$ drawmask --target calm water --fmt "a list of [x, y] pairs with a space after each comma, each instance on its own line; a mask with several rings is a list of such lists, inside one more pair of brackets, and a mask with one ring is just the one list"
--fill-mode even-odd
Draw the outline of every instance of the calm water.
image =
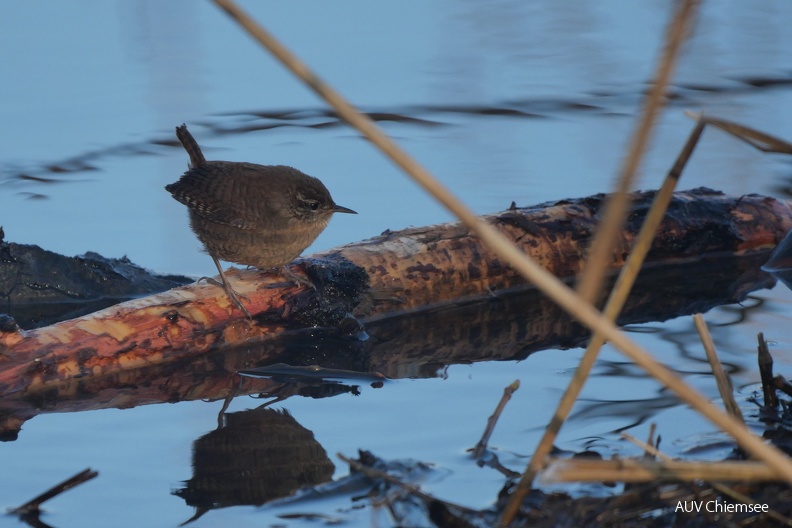
[[[5, 74], [0, 90], [0, 221], [8, 239], [75, 256], [91, 249], [111, 258], [123, 256], [154, 271], [202, 276], [214, 268], [189, 230], [185, 210], [162, 189], [182, 173], [188, 160], [182, 150], [171, 147], [174, 126], [186, 122], [210, 158], [293, 165], [324, 180], [337, 202], [359, 211], [357, 216], [338, 215], [308, 252], [366, 238], [387, 229], [443, 222], [451, 217], [353, 132], [322, 114], [323, 106], [209, 2], [0, 3], [0, 68]], [[249, 5], [250, 11], [328, 81], [366, 111], [392, 113], [413, 119], [380, 123], [384, 129], [480, 213], [572, 196], [609, 190], [634, 124], [637, 108], [656, 59], [668, 13], [667, 2], [561, 4], [550, 2], [418, 2]], [[502, 476], [470, 462], [464, 450], [474, 445], [504, 386], [519, 377], [523, 385], [507, 408], [491, 441], [506, 466], [521, 470], [582, 352], [537, 353], [525, 361], [450, 367], [440, 379], [395, 381], [359, 395], [322, 399], [292, 398], [281, 404], [322, 443], [341, 477], [348, 471], [334, 453], [353, 455], [361, 447], [387, 458], [414, 458], [434, 463], [442, 472], [423, 487], [432, 494], [473, 507], [487, 507], [503, 484]], [[40, 416], [26, 423], [18, 441], [0, 444], [0, 508], [18, 505], [86, 466], [98, 469], [101, 477], [46, 504], [48, 523], [58, 526], [138, 526], [177, 526], [194, 512], [170, 492], [191, 476], [191, 442], [214, 428], [222, 402], [189, 403]], [[733, 1], [706, 4], [681, 63], [675, 87], [680, 97], [664, 112], [642, 172], [641, 188], [656, 187], [692, 127], [682, 111], [690, 109], [745, 123], [780, 137], [792, 139], [791, 4], [782, 0], [747, 3]], [[557, 444], [567, 449], [595, 447], [605, 454], [636, 452], [612, 432], [623, 427], [643, 439], [650, 421], [658, 422], [667, 452], [677, 454], [708, 441], [713, 428], [677, 404], [613, 350], [606, 349], [574, 415]], [[754, 337], [761, 330], [773, 341], [777, 368], [790, 374], [792, 295], [781, 286], [755, 294], [764, 303], [739, 322], [734, 306], [707, 313], [722, 360], [731, 364], [743, 400], [756, 389]], [[680, 187], [705, 185], [735, 194], [755, 192], [779, 196], [792, 172], [783, 157], [762, 154], [717, 131], [707, 131]], [[717, 393], [688, 317], [641, 327], [634, 337], [713, 399]], [[379, 514], [351, 509], [349, 495], [334, 500], [260, 510], [244, 506], [210, 512], [193, 526], [258, 526], [285, 523], [275, 515], [297, 511], [335, 514], [355, 525], [369, 525]], [[260, 402], [238, 397], [230, 410], [251, 408]], [[755, 79], [784, 81], [758, 88]]]

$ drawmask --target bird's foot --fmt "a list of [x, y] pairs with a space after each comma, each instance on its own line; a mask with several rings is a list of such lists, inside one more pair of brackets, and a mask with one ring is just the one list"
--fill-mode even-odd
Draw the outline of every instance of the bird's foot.
[[318, 290], [316, 286], [307, 276], [302, 276], [295, 273], [287, 266], [283, 266], [282, 271], [283, 274], [286, 279], [298, 285], [303, 285], [308, 287], [314, 290]]
[[[316, 285], [306, 276], [299, 275], [288, 268], [288, 266], [284, 266], [279, 270], [287, 282], [284, 284], [283, 282], [273, 283], [267, 286], [270, 288], [277, 288], [282, 287], [285, 285], [301, 285], [306, 286], [316, 291], [317, 289]], [[272, 272], [278, 272], [277, 268], [273, 268]]]
[[240, 296], [245, 299], [249, 302], [251, 300], [246, 296], [239, 294], [233, 290], [230, 286], [226, 285], [225, 290], [228, 297], [232, 304], [238, 309], [245, 314], [248, 319], [252, 319], [252, 315], [250, 313], [241, 301]]
[[250, 302], [250, 299], [246, 295], [237, 293], [227, 282], [222, 282], [210, 277], [201, 277], [198, 281], [204, 280], [209, 284], [222, 288], [226, 293], [231, 303], [238, 309], [245, 314], [248, 319], [252, 319], [252, 315], [250, 313], [241, 301], [240, 298]]

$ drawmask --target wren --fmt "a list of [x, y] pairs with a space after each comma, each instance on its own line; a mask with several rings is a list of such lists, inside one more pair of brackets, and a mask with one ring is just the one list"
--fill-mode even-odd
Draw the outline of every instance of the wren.
[[[176, 127], [176, 135], [190, 157], [189, 169], [178, 181], [164, 187], [176, 200], [188, 207], [191, 227], [216, 265], [224, 288], [232, 303], [249, 318], [250, 314], [228, 282], [220, 265], [219, 260], [255, 267], [264, 270], [283, 267], [301, 254], [326, 227], [334, 212], [357, 214], [352, 210], [335, 204], [328, 190], [321, 181], [289, 166], [275, 165], [261, 165], [247, 162], [207, 161], [196, 141], [184, 125]], [[284, 268], [288, 277], [304, 283], [292, 273]]]

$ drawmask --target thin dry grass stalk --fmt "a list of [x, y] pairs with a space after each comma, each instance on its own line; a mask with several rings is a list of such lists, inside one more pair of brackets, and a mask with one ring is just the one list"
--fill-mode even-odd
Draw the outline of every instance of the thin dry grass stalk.
[[703, 462], [677, 461], [660, 461], [648, 459], [627, 459], [605, 460], [579, 459], [553, 459], [543, 473], [541, 479], [543, 483], [574, 482], [601, 482], [605, 481], [632, 482], [680, 481], [702, 480], [707, 481], [762, 482], [785, 481], [772, 468], [761, 462], [749, 461]]
[[[683, 170], [703, 132], [704, 124], [699, 122], [694, 128], [674, 164], [665, 179], [653, 202], [632, 250], [620, 273], [616, 283], [603, 311], [608, 320], [615, 321], [622, 309], [626, 301], [665, 214]], [[599, 352], [605, 341], [600, 333], [594, 334], [567, 388], [561, 398], [554, 414], [536, 448], [514, 495], [527, 493], [530, 489], [537, 472], [540, 471], [544, 460], [550, 454], [554, 442], [590, 374]]]
[[230, 0], [214, 0], [217, 4], [244, 27], [247, 31], [333, 107], [340, 117], [356, 128], [409, 174], [441, 203], [457, 216], [501, 258], [582, 323], [602, 335], [630, 358], [713, 423], [733, 436], [739, 445], [792, 483], [792, 462], [777, 448], [767, 445], [738, 422], [721, 411], [695, 390], [653, 359], [651, 355], [623, 334], [612, 322], [583, 300], [559, 280], [525, 255], [493, 227], [480, 220], [422, 167], [408, 156], [369, 119], [358, 112], [338, 94], [326, 85], [300, 61]]
[[681, 2], [668, 28], [665, 40], [665, 49], [657, 70], [635, 133], [617, 181], [616, 188], [605, 208], [602, 220], [590, 246], [589, 258], [579, 280], [577, 292], [584, 300], [594, 303], [598, 300], [601, 288], [617, 235], [625, 219], [629, 203], [628, 193], [635, 179], [643, 155], [647, 148], [655, 120], [661, 109], [665, 100], [664, 94], [674, 71], [682, 45], [691, 31], [698, 0], [686, 0]]
[[721, 119], [706, 116], [692, 112], [686, 112], [686, 115], [700, 122], [712, 125], [730, 134], [763, 152], [771, 153], [792, 154], [792, 143], [741, 124]]
[[703, 345], [714, 376], [716, 380], [717, 386], [727, 412], [740, 421], [744, 423], [744, 419], [741, 411], [737, 403], [734, 398], [731, 380], [728, 375], [723, 369], [718, 357], [712, 338], [702, 314], [695, 314], [693, 317], [694, 323]]

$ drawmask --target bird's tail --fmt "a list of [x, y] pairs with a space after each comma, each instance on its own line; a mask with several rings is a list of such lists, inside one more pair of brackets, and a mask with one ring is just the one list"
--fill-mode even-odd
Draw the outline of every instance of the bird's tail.
[[176, 127], [176, 135], [179, 140], [190, 157], [190, 167], [195, 168], [203, 164], [206, 160], [199, 146], [194, 138], [187, 129], [186, 123]]

